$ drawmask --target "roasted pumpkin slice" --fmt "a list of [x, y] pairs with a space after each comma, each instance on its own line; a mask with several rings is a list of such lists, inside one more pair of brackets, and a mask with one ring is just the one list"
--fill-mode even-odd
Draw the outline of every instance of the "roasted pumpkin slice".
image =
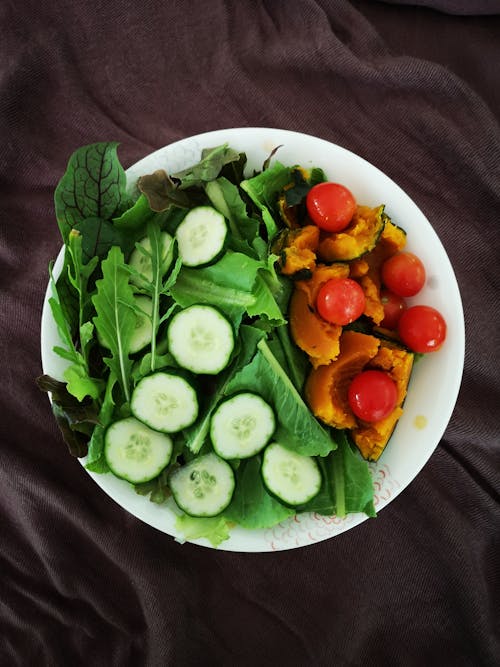
[[373, 208], [365, 206], [358, 206], [352, 220], [346, 229], [340, 232], [326, 234], [319, 244], [318, 255], [324, 262], [349, 261], [359, 258], [375, 248], [384, 228], [386, 218], [383, 213], [384, 206]]
[[290, 331], [293, 339], [298, 347], [308, 354], [310, 362], [314, 368], [329, 363], [339, 355], [339, 339], [342, 332], [342, 327], [327, 322], [321, 318], [309, 304], [307, 293], [299, 289], [295, 289], [290, 300], [289, 313]]
[[276, 238], [272, 245], [272, 252], [279, 254], [279, 269], [282, 274], [295, 279], [303, 280], [311, 277], [316, 266], [316, 252], [319, 241], [319, 229], [313, 225], [306, 226], [292, 230], [286, 229], [281, 231]]
[[349, 406], [348, 399], [348, 388], [353, 378], [364, 369], [367, 364], [377, 355], [380, 343], [376, 337], [358, 332], [348, 330], [343, 332], [340, 338], [340, 351], [337, 359], [328, 365], [324, 365], [312, 370], [307, 379], [305, 387], [306, 400], [314, 415], [327, 424], [337, 428], [344, 428], [353, 429], [359, 426]]
[[327, 322], [317, 314], [315, 305], [317, 294], [322, 285], [330, 279], [348, 277], [350, 268], [345, 264], [336, 264], [329, 266], [321, 265], [316, 267], [310, 279], [297, 281], [290, 301], [289, 312], [289, 319], [291, 335], [297, 346], [307, 353], [311, 364], [315, 367], [323, 364], [327, 364], [338, 356], [339, 350], [339, 339], [342, 332], [342, 327]]
[[378, 369], [387, 372], [396, 384], [398, 393], [396, 407], [386, 418], [377, 422], [367, 423], [359, 422], [358, 426], [352, 430], [352, 436], [355, 443], [364, 458], [371, 461], [378, 460], [385, 448], [392, 434], [397, 422], [403, 413], [402, 405], [405, 399], [413, 365], [414, 355], [393, 342], [386, 340], [381, 340], [379, 349], [376, 355], [371, 359], [366, 368]]
[[317, 265], [310, 279], [296, 282], [296, 288], [307, 293], [310, 306], [314, 309], [318, 292], [321, 287], [330, 279], [347, 278], [349, 275], [349, 265], [342, 263], [335, 263], [330, 265], [325, 265], [321, 264]]
[[364, 291], [366, 300], [364, 314], [372, 320], [378, 326], [384, 318], [384, 308], [380, 296], [381, 282], [380, 275], [381, 267], [384, 261], [404, 248], [406, 241], [406, 233], [399, 227], [392, 223], [386, 215], [384, 227], [376, 247], [362, 257], [350, 263], [350, 277], [358, 280]]

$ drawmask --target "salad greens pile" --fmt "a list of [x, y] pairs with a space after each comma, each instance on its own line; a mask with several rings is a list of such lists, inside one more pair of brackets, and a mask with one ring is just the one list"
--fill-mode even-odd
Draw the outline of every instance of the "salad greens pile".
[[[95, 143], [76, 150], [55, 192], [55, 213], [64, 245], [64, 264], [58, 277], [50, 269], [52, 293], [49, 303], [61, 343], [53, 349], [67, 364], [61, 381], [43, 374], [37, 381], [41, 389], [51, 393], [53, 413], [72, 455], [85, 458], [86, 469], [98, 473], [110, 472], [104, 455], [104, 433], [110, 424], [130, 415], [130, 396], [138, 382], [151, 373], [177, 365], [167, 346], [166, 328], [175, 313], [194, 304], [208, 304], [220, 310], [232, 324], [237, 340], [230, 362], [219, 374], [202, 379], [203, 389], [198, 418], [191, 426], [172, 436], [175, 445], [171, 462], [154, 480], [135, 485], [135, 491], [160, 504], [170, 500], [169, 477], [172, 470], [211, 450], [209, 427], [212, 414], [221, 401], [236, 392], [249, 391], [258, 394], [273, 407], [277, 423], [275, 439], [300, 454], [316, 457], [322, 474], [322, 490], [299, 510], [343, 517], [353, 511], [375, 516], [372, 481], [367, 464], [355, 451], [346, 432], [325, 427], [312, 415], [301, 394], [307, 371], [307, 358], [291, 340], [287, 324], [287, 307], [293, 284], [275, 270], [277, 257], [270, 252], [271, 241], [283, 227], [276, 201], [284, 195], [288, 206], [303, 206], [306, 194], [313, 184], [326, 180], [321, 169], [307, 171], [268, 158], [259, 172], [245, 178], [246, 156], [225, 145], [203, 150], [199, 163], [173, 175], [161, 170], [139, 178], [131, 195], [126, 187], [126, 175], [117, 155], [117, 143]], [[284, 505], [266, 491], [261, 475], [261, 454], [231, 462], [237, 484], [231, 502], [221, 516], [198, 518], [180, 513], [176, 526], [188, 539], [206, 537], [216, 546], [226, 539], [233, 524], [250, 529], [271, 527], [299, 511]], [[174, 240], [166, 258], [161, 235], [166, 232], [175, 238], [176, 229], [193, 206], [210, 205], [225, 217], [229, 230], [225, 251], [216, 262], [198, 269], [183, 266]], [[130, 353], [131, 335], [138, 317], [151, 318], [151, 341], [140, 353]], [[147, 280], [128, 262], [131, 254], [144, 237], [150, 242], [147, 253], [153, 270]], [[134, 294], [145, 294], [152, 300], [151, 314], [141, 311]]]

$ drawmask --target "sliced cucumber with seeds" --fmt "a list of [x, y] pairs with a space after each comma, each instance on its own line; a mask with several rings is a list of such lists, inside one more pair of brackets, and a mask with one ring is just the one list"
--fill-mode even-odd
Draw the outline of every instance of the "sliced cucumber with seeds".
[[275, 430], [276, 425], [274, 411], [259, 395], [248, 392], [243, 392], [235, 395], [221, 403], [213, 414], [210, 426], [210, 437], [215, 450], [223, 459], [241, 459], [250, 457], [256, 454], [264, 448], [271, 438]]
[[232, 325], [219, 310], [207, 305], [193, 305], [175, 314], [168, 328], [167, 335], [169, 351], [180, 366], [197, 374], [216, 374], [222, 371], [229, 362], [234, 346], [234, 335]]
[[228, 229], [224, 216], [211, 206], [200, 206], [190, 210], [176, 230], [176, 236], [180, 256], [184, 265], [190, 267], [204, 266], [217, 260], [224, 250]]
[[167, 433], [175, 433], [191, 425], [197, 419], [199, 407], [196, 392], [190, 383], [183, 377], [177, 374], [162, 372], [156, 372], [140, 380], [132, 394], [130, 408], [135, 417], [155, 430]]
[[[145, 236], [138, 244], [143, 250], [136, 247], [132, 252], [129, 259], [128, 264], [137, 271], [140, 275], [131, 275], [130, 282], [139, 287], [143, 287], [145, 283], [153, 281], [153, 271], [151, 259], [151, 244], [149, 238]], [[161, 273], [162, 277], [168, 271], [173, 259], [173, 255], [171, 251], [171, 246], [173, 239], [171, 235], [166, 232], [161, 232], [160, 239], [161, 237], [162, 256]]]
[[114, 475], [135, 484], [146, 482], [157, 477], [170, 462], [173, 449], [172, 439], [167, 435], [151, 429], [133, 416], [113, 423], [107, 428], [104, 438], [104, 454], [106, 462]]
[[209, 453], [196, 458], [184, 466], [174, 471], [170, 476], [169, 483], [174, 499], [180, 509], [190, 516], [197, 517], [207, 517], [219, 515], [231, 502], [235, 486], [235, 480], [233, 471], [230, 465], [213, 453]]
[[272, 442], [264, 451], [261, 469], [261, 473], [264, 484], [270, 492], [286, 505], [297, 506], [304, 504], [316, 496], [320, 490], [322, 482], [322, 476], [318, 465], [314, 458], [298, 454], [286, 448], [277, 442]]
[[[136, 317], [134, 329], [131, 336], [129, 351], [132, 354], [137, 353], [151, 343], [152, 329], [152, 301], [149, 297], [142, 295], [134, 295], [134, 300], [136, 308], [134, 311]], [[97, 331], [98, 342], [104, 347], [109, 348], [108, 341]]]

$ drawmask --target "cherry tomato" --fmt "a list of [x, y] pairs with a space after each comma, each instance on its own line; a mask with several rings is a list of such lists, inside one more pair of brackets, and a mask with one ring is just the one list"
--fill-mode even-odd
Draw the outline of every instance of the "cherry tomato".
[[348, 401], [352, 411], [356, 417], [367, 422], [374, 422], [382, 420], [390, 414], [396, 406], [397, 400], [397, 388], [395, 383], [389, 375], [385, 372], [377, 370], [366, 370], [355, 376], [348, 388]]
[[316, 301], [316, 306], [319, 313], [322, 318], [331, 323], [342, 326], [350, 323], [360, 317], [364, 310], [365, 306], [365, 295], [361, 286], [355, 281], [349, 278], [340, 278], [338, 279], [330, 279], [319, 289]]
[[396, 294], [403, 297], [408, 297], [416, 295], [422, 288], [425, 282], [426, 274], [424, 266], [420, 259], [412, 253], [406, 252], [399, 252], [386, 260], [382, 266], [381, 273], [382, 281], [387, 288]]
[[351, 221], [356, 210], [356, 202], [354, 197], [350, 191], [344, 186], [340, 184], [329, 182], [325, 182], [313, 186], [306, 196], [306, 205], [309, 217], [317, 226], [326, 231], [333, 232], [337, 232], [346, 228]]
[[426, 353], [436, 351], [442, 346], [446, 336], [446, 323], [443, 317], [439, 311], [432, 307], [424, 305], [417, 305], [409, 308], [401, 315], [398, 325], [398, 332], [401, 339], [405, 345], [413, 351], [419, 353]]
[[384, 310], [384, 318], [380, 324], [383, 327], [393, 330], [397, 329], [397, 325], [400, 318], [407, 306], [405, 300], [400, 296], [386, 289], [382, 289], [380, 294], [382, 303]]

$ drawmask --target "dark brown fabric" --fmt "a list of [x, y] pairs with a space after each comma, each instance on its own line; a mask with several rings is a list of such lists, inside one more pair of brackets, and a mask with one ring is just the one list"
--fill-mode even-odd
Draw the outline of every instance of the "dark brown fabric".
[[[2, 321], [0, 380], [0, 665], [188, 666], [211, 665], [420, 665], [491, 666], [500, 664], [500, 500], [499, 353], [500, 97], [500, 16], [456, 17], [430, 9], [338, 0], [207, 2], [40, 2], [3, 2], [0, 7], [0, 304]], [[444, 438], [422, 473], [379, 517], [328, 541], [302, 549], [270, 554], [232, 554], [179, 543], [130, 516], [100, 491], [61, 442], [46, 399], [32, 382], [40, 371], [39, 324], [49, 262], [60, 245], [51, 196], [71, 152], [80, 145], [101, 140], [118, 140], [124, 166], [176, 139], [210, 129], [246, 125], [282, 127], [317, 135], [353, 150], [381, 168], [408, 192], [433, 223], [454, 263], [464, 302], [467, 336], [464, 379], [457, 406]], [[468, 14], [480, 13], [486, 3], [469, 2]]]

